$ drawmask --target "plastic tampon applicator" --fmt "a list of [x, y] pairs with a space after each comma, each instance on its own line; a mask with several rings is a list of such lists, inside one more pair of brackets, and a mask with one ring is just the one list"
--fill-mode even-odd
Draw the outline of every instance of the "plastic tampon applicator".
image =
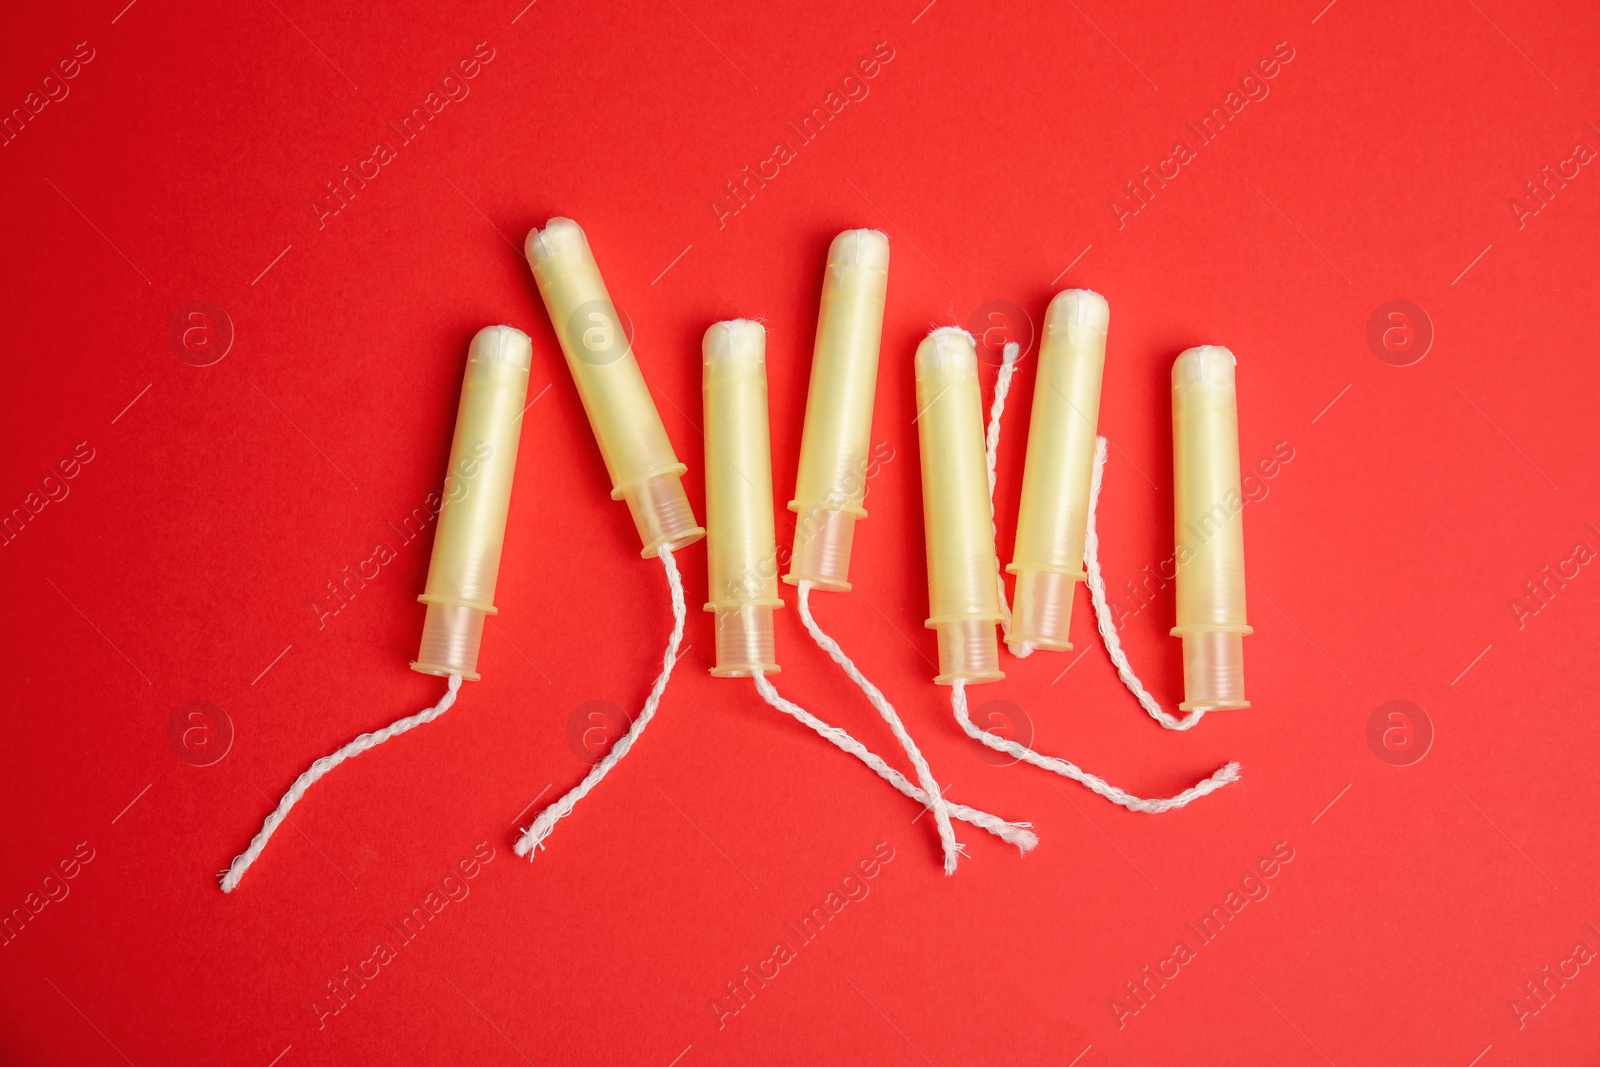
[[[805, 724], [844, 751], [856, 756], [902, 793], [928, 806], [929, 796], [843, 730], [829, 725], [778, 694], [769, 677], [778, 672], [771, 612], [782, 605], [777, 586], [765, 357], [765, 329], [750, 319], [716, 323], [705, 332], [703, 374], [709, 600], [705, 609], [715, 614], [716, 664], [711, 673], [718, 677], [751, 677], [764, 701]], [[1038, 841], [1026, 824], [1012, 823], [964, 805], [945, 805], [948, 814], [974, 824], [1028, 851]]]
[[798, 586], [798, 614], [811, 637], [854, 681], [899, 740], [933, 799], [948, 872], [954, 870], [958, 847], [943, 815], [936, 781], [891, 703], [860, 671], [838, 643], [821, 629], [810, 610], [811, 591], [849, 591], [848, 572], [856, 522], [867, 515], [864, 507], [869, 469], [870, 438], [889, 267], [889, 240], [880, 230], [858, 229], [840, 232], [830, 245], [823, 283], [794, 499], [789, 506], [796, 513], [794, 547], [786, 582]]
[[794, 499], [789, 506], [797, 515], [794, 546], [786, 582], [797, 585], [805, 581], [822, 590], [849, 590], [847, 575], [856, 520], [863, 518], [871, 431], [889, 264], [889, 238], [879, 230], [861, 229], [839, 233], [830, 246], [822, 292]]
[[939, 660], [938, 684], [989, 682], [1004, 678], [999, 668], [996, 629], [1002, 618], [997, 591], [997, 564], [987, 484], [984, 431], [975, 346], [971, 335], [959, 328], [945, 327], [933, 330], [919, 345], [915, 358], [917, 419], [920, 450], [930, 611], [926, 626], [937, 632]]
[[558, 217], [528, 234], [525, 252], [612, 482], [612, 499], [625, 499], [642, 541], [644, 558], [654, 557], [662, 547], [675, 551], [701, 538], [705, 531], [698, 526], [679, 479], [686, 469], [674, 453], [615, 306], [607, 290], [584, 232], [573, 220]]
[[612, 482], [612, 498], [626, 500], [640, 537], [643, 557], [659, 556], [667, 576], [674, 620], [660, 671], [633, 725], [575, 787], [540, 813], [513, 846], [517, 855], [528, 856], [630, 749], [653, 718], [676, 662], [687, 614], [682, 581], [672, 553], [703, 537], [679, 480], [686, 468], [676, 457], [583, 230], [572, 220], [558, 217], [528, 234], [524, 249]]
[[757, 322], [743, 319], [717, 323], [708, 329], [703, 340], [703, 382], [709, 600], [704, 609], [714, 613], [716, 664], [711, 673], [719, 678], [777, 674], [772, 612], [783, 605], [778, 589], [772, 497], [764, 328]]
[[425, 592], [417, 599], [428, 606], [418, 656], [411, 668], [423, 673], [479, 680], [476, 668], [485, 617], [497, 613], [493, 600], [501, 557], [521, 422], [531, 367], [531, 341], [520, 331], [500, 325], [483, 330], [474, 338], [469, 356]]
[[1006, 569], [1016, 577], [1011, 626], [1005, 640], [1014, 654], [1024, 655], [1036, 648], [1051, 651], [1070, 650], [1069, 630], [1075, 586], [1087, 576], [1082, 566], [1109, 313], [1105, 298], [1089, 290], [1069, 290], [1056, 295], [1047, 311], [1037, 366], [1013, 561]]
[[1172, 367], [1172, 406], [1174, 453], [1176, 552], [1176, 624], [1171, 633], [1182, 638], [1185, 692], [1181, 710], [1205, 711], [1246, 708], [1243, 678], [1242, 636], [1253, 632], [1245, 617], [1245, 587], [1235, 371], [1237, 361], [1227, 347], [1203, 346], [1184, 350]]
[[293, 807], [319, 778], [346, 760], [444, 714], [453, 705], [463, 679], [478, 680], [477, 663], [484, 616], [494, 613], [493, 599], [504, 537], [531, 361], [531, 341], [525, 333], [502, 324], [482, 329], [471, 341], [426, 588], [420, 600], [428, 605], [420, 648], [413, 670], [448, 677], [446, 695], [433, 707], [358, 737], [332, 754], [319, 759], [293, 783], [244, 853], [223, 873], [221, 888], [231, 893]]

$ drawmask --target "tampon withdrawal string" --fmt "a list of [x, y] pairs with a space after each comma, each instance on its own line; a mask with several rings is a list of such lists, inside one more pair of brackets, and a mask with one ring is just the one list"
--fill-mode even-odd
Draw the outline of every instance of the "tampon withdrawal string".
[[865, 507], [870, 440], [890, 258], [889, 238], [881, 230], [859, 229], [838, 233], [830, 246], [821, 295], [794, 497], [789, 506], [796, 514], [795, 535], [789, 571], [782, 580], [799, 588], [800, 614], [814, 640], [846, 671], [887, 724], [912, 763], [935, 818], [947, 873], [954, 871], [959, 849], [938, 782], [894, 708], [810, 617], [810, 591], [849, 591], [848, 571], [856, 524], [867, 515]]
[[1133, 671], [1122, 645], [1109, 604], [1106, 585], [1099, 559], [1099, 540], [1097, 531], [1096, 512], [1108, 453], [1106, 437], [1097, 436], [1085, 542], [1085, 562], [1087, 581], [1098, 630], [1109, 657], [1121, 681], [1148, 714], [1167, 729], [1183, 731], [1193, 728], [1204, 717], [1204, 710], [1196, 709], [1184, 717], [1176, 717], [1165, 710]]
[[[738, 319], [716, 323], [706, 331], [703, 342], [703, 384], [707, 509], [708, 600], [705, 607], [715, 618], [716, 664], [711, 673], [717, 677], [754, 677], [764, 698], [769, 690], [777, 696], [767, 677], [779, 671], [772, 613], [784, 605], [778, 593], [767, 393], [765, 328], [756, 320]], [[929, 766], [892, 707], [868, 685], [869, 698], [910, 758], [938, 830], [946, 873], [953, 873], [960, 852], [948, 809]], [[859, 243], [852, 232], [834, 243], [850, 266], [858, 264]], [[801, 603], [807, 600], [812, 582], [799, 580]], [[786, 712], [795, 706], [786, 702], [773, 705]], [[839, 738], [825, 733], [824, 738], [837, 743]]]
[[[1008, 342], [1003, 346], [1001, 366], [998, 373], [987, 426], [985, 444], [986, 463], [991, 509], [991, 522], [998, 540], [997, 518], [994, 513], [994, 498], [997, 482], [998, 451], [1004, 411], [1020, 354], [1020, 345], [1016, 342]], [[1001, 612], [1001, 631], [1003, 636], [1009, 636], [1011, 625], [1011, 613], [1002, 575], [996, 570], [997, 594]], [[1012, 646], [1013, 654], [1023, 659], [1033, 651], [1033, 646], [1024, 643]]]
[[530, 859], [551, 832], [632, 748], [656, 713], [678, 657], [687, 615], [684, 590], [674, 553], [701, 539], [706, 531], [698, 525], [680, 480], [687, 467], [678, 461], [617, 310], [604, 283], [585, 231], [569, 218], [557, 217], [529, 232], [523, 249], [612, 483], [612, 498], [626, 501], [640, 539], [642, 558], [660, 557], [668, 582], [674, 619], [661, 668], [639, 714], [626, 733], [574, 788], [542, 810], [513, 846], [516, 854]]
[[687, 617], [686, 601], [681, 577], [671, 550], [662, 545], [657, 551], [669, 583], [673, 617], [673, 623], [659, 673], [638, 716], [626, 732], [576, 786], [543, 810], [523, 832], [513, 846], [516, 855], [530, 858], [535, 849], [540, 848], [554, 829], [557, 822], [571, 813], [577, 803], [602, 781], [633, 746], [655, 715], [676, 663]]
[[447, 678], [447, 691], [435, 706], [358, 737], [315, 763], [296, 779], [245, 851], [222, 873], [222, 891], [233, 891], [295, 805], [318, 780], [345, 761], [435, 719], [453, 706], [464, 680], [475, 681], [484, 621], [498, 611], [493, 602], [502, 553], [532, 354], [531, 340], [519, 330], [501, 324], [480, 330], [470, 343], [426, 585], [419, 601], [427, 606], [415, 671]]
[[463, 680], [460, 674], [448, 676], [447, 691], [437, 704], [416, 714], [401, 719], [377, 731], [362, 734], [332, 754], [320, 758], [293, 783], [248, 846], [221, 875], [220, 883], [223, 893], [230, 893], [239, 885], [244, 875], [261, 855], [271, 838], [310, 787], [340, 764], [393, 738], [436, 719], [453, 706]]
[[[841, 728], [829, 725], [798, 705], [781, 696], [764, 674], [757, 672], [752, 676], [763, 699], [771, 706], [790, 715], [866, 765], [903, 795], [928, 807], [930, 796]], [[987, 831], [1026, 853], [1037, 846], [1038, 838], [1028, 822], [1009, 822], [993, 815], [956, 802], [947, 802], [951, 817]]]
[[838, 643], [821, 629], [815, 620], [810, 607], [811, 582], [802, 581], [799, 585], [798, 608], [804, 626], [814, 641], [846, 674], [861, 690], [869, 702], [888, 726], [911, 761], [929, 801], [930, 810], [934, 812], [945, 857], [946, 874], [954, 873], [957, 855], [962, 851], [949, 823], [951, 810], [945, 803], [933, 772], [893, 706], [870, 680], [866, 678]]

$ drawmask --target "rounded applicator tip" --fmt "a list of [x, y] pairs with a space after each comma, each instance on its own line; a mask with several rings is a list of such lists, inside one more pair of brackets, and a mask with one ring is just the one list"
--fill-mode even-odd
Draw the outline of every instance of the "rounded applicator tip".
[[524, 248], [526, 257], [532, 265], [538, 265], [561, 252], [586, 245], [587, 239], [581, 227], [573, 220], [560, 216], [549, 219], [543, 229], [535, 228], [528, 233]]
[[884, 232], [873, 229], [857, 229], [842, 232], [835, 237], [829, 249], [829, 262], [831, 266], [867, 268], [886, 270], [889, 263], [889, 238]]
[[1085, 289], [1073, 289], [1060, 292], [1052, 299], [1047, 314], [1047, 323], [1054, 325], [1073, 325], [1106, 332], [1109, 320], [1109, 307], [1104, 297], [1094, 291]]
[[710, 363], [721, 360], [736, 359], [764, 362], [765, 348], [765, 330], [761, 323], [748, 319], [735, 319], [716, 323], [707, 329], [703, 341], [703, 355], [706, 362]]
[[507, 363], [526, 369], [531, 369], [532, 357], [531, 339], [524, 332], [504, 324], [485, 327], [474, 336], [469, 349], [469, 359], [487, 360], [492, 362]]
[[933, 329], [918, 346], [915, 359], [918, 367], [929, 369], [954, 370], [970, 364], [972, 368], [976, 369], [976, 352], [975, 341], [969, 332], [959, 327], [947, 326]]
[[1228, 348], [1216, 345], [1205, 345], [1188, 349], [1179, 355], [1173, 364], [1172, 377], [1174, 385], [1229, 384], [1235, 380], [1236, 358]]

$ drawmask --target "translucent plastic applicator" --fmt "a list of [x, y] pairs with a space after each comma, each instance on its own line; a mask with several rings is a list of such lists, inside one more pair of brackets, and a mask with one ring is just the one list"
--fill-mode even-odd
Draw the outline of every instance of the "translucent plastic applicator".
[[1198, 712], [1249, 707], [1243, 684], [1242, 637], [1253, 630], [1246, 623], [1241, 494], [1234, 356], [1226, 347], [1202, 346], [1183, 351], [1172, 367], [1172, 402], [1175, 490], [1177, 624], [1170, 633], [1182, 639], [1186, 699], [1179, 708]]
[[887, 284], [889, 241], [880, 230], [860, 229], [841, 232], [830, 245], [822, 290], [794, 500], [789, 505], [796, 513], [794, 547], [786, 582], [798, 586], [798, 613], [809, 635], [858, 686], [901, 743], [925, 787], [931, 791], [948, 873], [954, 870], [958, 849], [947, 817], [941, 814], [937, 783], [892, 705], [833, 639], [822, 630], [811, 612], [811, 591], [850, 591], [848, 572], [856, 522], [866, 516], [864, 505], [869, 467], [870, 438]]
[[583, 230], [572, 220], [558, 217], [528, 234], [525, 252], [614, 487], [611, 498], [625, 500], [643, 542], [642, 556], [654, 557], [662, 547], [675, 551], [703, 537], [679, 480], [687, 468], [676, 457], [615, 306], [607, 290]]
[[958, 328], [946, 327], [933, 330], [920, 344], [914, 359], [930, 613], [925, 625], [936, 631], [939, 657], [938, 684], [989, 682], [1004, 678], [999, 668], [996, 629], [1002, 618], [997, 592], [997, 564], [986, 474], [984, 429], [975, 346], [970, 334]]
[[773, 513], [764, 328], [757, 322], [742, 319], [716, 323], [706, 331], [703, 343], [703, 376], [708, 578], [710, 597], [704, 609], [714, 613], [716, 660], [713, 676], [736, 677], [778, 673], [774, 644], [773, 611], [784, 606], [779, 596]]
[[498, 613], [492, 601], [500, 565], [514, 468], [531, 366], [531, 342], [523, 332], [499, 325], [478, 333], [469, 356], [425, 592], [418, 598], [427, 608], [419, 654], [411, 668], [422, 673], [479, 680], [476, 668], [485, 617]]
[[604, 283], [584, 232], [573, 220], [557, 217], [527, 235], [525, 252], [613, 484], [612, 498], [626, 500], [640, 537], [643, 557], [659, 556], [668, 578], [674, 621], [659, 673], [634, 723], [578, 785], [542, 811], [513, 846], [517, 855], [528, 856], [632, 747], [652, 719], [676, 662], [687, 613], [681, 578], [672, 553], [703, 537], [679, 480], [686, 467], [677, 460], [617, 312]]
[[[982, 451], [981, 427], [976, 447], [972, 422], [981, 421], [976, 380], [976, 357], [969, 335], [949, 328], [929, 334], [918, 354], [918, 404], [922, 425], [924, 503], [928, 541], [930, 596], [936, 618], [941, 609], [938, 589], [955, 586], [967, 594], [966, 601], [945, 592], [944, 611], [958, 617], [963, 609], [977, 619], [966, 627], [967, 642], [955, 643], [947, 660], [945, 639], [940, 641], [941, 675], [936, 681], [950, 680], [953, 715], [969, 737], [994, 750], [1076, 781], [1105, 798], [1136, 812], [1159, 813], [1179, 808], [1238, 779], [1240, 765], [1231, 762], [1203, 781], [1171, 798], [1151, 799], [1137, 797], [1064, 759], [1048, 756], [977, 726], [970, 719], [965, 685], [999, 677], [993, 627], [980, 589], [994, 593], [994, 580], [982, 580], [984, 549], [972, 516], [981, 517], [991, 569], [993, 553], [992, 494], [974, 503], [970, 486], [975, 449]], [[1099, 321], [1100, 340], [1089, 344], [1102, 355], [1093, 364], [1094, 403], [1097, 410], [1106, 316], [1104, 301], [1095, 294], [1080, 291], [1060, 295], [1051, 305], [1050, 318], [1063, 325]], [[1045, 477], [1030, 483], [1042, 493], [1031, 501], [1059, 519], [1065, 510], [1050, 492], [1078, 493], [1075, 478], [1064, 478], [1059, 467], [1064, 449], [1055, 433], [1059, 426], [1045, 427], [1039, 457]], [[1089, 480], [1084, 484], [1083, 518], [1060, 521], [1068, 534], [1077, 529], [1093, 545], [1093, 510], [1104, 460], [1103, 439], [1095, 440], [1090, 422]], [[1030, 507], [1027, 492], [1034, 469], [1039, 427], [1031, 427], [1024, 483], [1024, 511]], [[963, 411], [945, 413], [946, 424], [925, 425], [929, 413], [953, 393]], [[1034, 414], [1040, 417], [1040, 392], [1063, 381], [1047, 372], [1043, 350]], [[988, 437], [991, 466], [998, 439], [1002, 403], [992, 409]], [[1011, 633], [1016, 635], [1026, 615], [1041, 614], [1033, 607], [1021, 603], [1022, 581]], [[1074, 374], [1066, 380], [1068, 398], [1088, 399], [1086, 383]], [[1024, 556], [1025, 546], [1019, 531], [1018, 559], [1038, 560], [1040, 556]], [[1044, 347], [1053, 349], [1057, 341], [1048, 325]], [[1097, 563], [1088, 567], [1091, 589], [1098, 578]], [[1056, 410], [1046, 418], [1077, 414]], [[1070, 598], [1073, 582], [1068, 581], [1063, 595]], [[1102, 581], [1096, 607], [1105, 600]], [[1065, 643], [1065, 619], [1057, 632]], [[1084, 558], [1082, 541], [1076, 558]]]
[[452, 706], [463, 680], [478, 680], [477, 664], [484, 617], [496, 612], [493, 602], [503, 542], [531, 362], [531, 342], [523, 332], [504, 325], [485, 328], [474, 337], [470, 345], [425, 592], [419, 599], [428, 606], [415, 671], [447, 677], [447, 692], [436, 705], [355, 740], [316, 762], [294, 782], [244, 853], [236, 858], [220, 880], [223, 892], [232, 892], [294, 806], [318, 779], [346, 760], [442, 715]]
[[821, 298], [794, 499], [789, 506], [796, 514], [794, 546], [786, 582], [797, 585], [805, 581], [822, 590], [849, 590], [847, 577], [855, 523], [866, 515], [864, 508], [872, 421], [886, 293], [889, 252], [888, 237], [880, 231], [863, 229], [839, 233], [830, 246]]
[[[946, 804], [936, 791], [929, 795], [930, 771], [920, 789], [843, 730], [832, 726], [779, 695], [769, 678], [778, 671], [771, 612], [783, 604], [778, 595], [765, 360], [765, 329], [753, 320], [734, 320], [715, 324], [704, 334], [703, 375], [709, 601], [704, 607], [715, 615], [716, 664], [711, 673], [719, 677], [751, 677], [765, 702], [803, 722], [833, 744], [861, 760], [903, 794], [941, 812], [978, 826], [1027, 851], [1038, 841], [1026, 824], [1012, 823], [965, 805]], [[920, 773], [926, 768], [919, 754], [914, 758]], [[949, 856], [956, 854], [952, 832]], [[904, 734], [897, 718], [890, 724]]]
[[1016, 577], [1011, 626], [1005, 640], [1013, 653], [1022, 657], [1034, 650], [1063, 651], [1072, 649], [1069, 635], [1075, 585], [1088, 576], [1082, 566], [1109, 311], [1103, 296], [1087, 290], [1069, 290], [1056, 295], [1047, 311], [1038, 358], [1013, 561], [1006, 569]]

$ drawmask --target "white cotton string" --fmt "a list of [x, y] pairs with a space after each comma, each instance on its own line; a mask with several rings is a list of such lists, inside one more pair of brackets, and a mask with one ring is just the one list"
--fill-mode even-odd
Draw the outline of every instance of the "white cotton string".
[[638, 716], [624, 735], [574, 788], [543, 810], [514, 844], [515, 855], [532, 858], [532, 854], [550, 834], [559, 820], [570, 814], [577, 802], [589, 793], [628, 752], [654, 716], [675, 665], [686, 622], [686, 604], [681, 578], [671, 551], [664, 546], [658, 551], [669, 583], [674, 621], [662, 662], [662, 668]]
[[[766, 703], [792, 716], [843, 751], [856, 757], [902, 794], [929, 807], [929, 796], [842, 728], [827, 724], [805, 709], [781, 696], [769, 680], [759, 671], [752, 675], [757, 688]], [[948, 810], [953, 817], [982, 829], [1017, 847], [1025, 854], [1036, 846], [1039, 840], [1028, 822], [1009, 822], [989, 813], [957, 803], [948, 803]]]
[[951, 823], [949, 805], [943, 800], [939, 786], [926, 761], [893, 707], [878, 689], [859, 670], [834, 639], [821, 630], [811, 613], [809, 601], [812, 583], [800, 581], [798, 603], [801, 620], [813, 639], [858, 686], [889, 727], [911, 761], [935, 819], [943, 852], [945, 874], [954, 874], [961, 848], [955, 837]]
[[1239, 779], [1241, 766], [1236, 762], [1229, 762], [1208, 778], [1170, 798], [1148, 799], [1137, 797], [1066, 760], [1042, 755], [1025, 746], [979, 728], [972, 723], [968, 712], [964, 680], [957, 679], [952, 684], [952, 706], [955, 717], [969, 737], [993, 749], [1078, 782], [1104, 798], [1136, 812], [1157, 814], [1180, 808]]
[[238, 886], [245, 873], [261, 854], [274, 833], [285, 820], [289, 812], [303, 797], [309, 788], [331, 770], [343, 762], [414, 728], [434, 720], [453, 706], [462, 682], [460, 674], [448, 675], [447, 691], [435, 706], [399, 720], [379, 730], [361, 735], [332, 754], [320, 758], [296, 779], [245, 851], [235, 858], [229, 868], [221, 874], [221, 891], [228, 893]]
[[[1003, 346], [1002, 362], [997, 379], [986, 431], [986, 463], [991, 511], [991, 523], [995, 538], [998, 539], [998, 528], [994, 506], [994, 499], [997, 482], [997, 458], [1002, 424], [1001, 420], [1020, 353], [1020, 345], [1014, 341]], [[1009, 635], [1011, 623], [1011, 613], [1001, 572], [997, 567], [996, 576], [998, 600], [1002, 616], [1001, 623], [1002, 634]], [[1033, 651], [1032, 646], [1021, 646], [1026, 651], [1017, 651], [1018, 655], [1024, 657]]]
[[1099, 560], [1099, 542], [1095, 517], [1107, 455], [1107, 438], [1097, 435], [1086, 530], [1085, 559], [1088, 585], [1099, 631], [1108, 654], [1117, 670], [1118, 676], [1144, 709], [1164, 727], [1174, 730], [1188, 730], [1197, 724], [1204, 715], [1204, 710], [1196, 710], [1184, 718], [1174, 716], [1163, 709], [1132, 670], [1121, 643], [1108, 602], [1106, 586]]

